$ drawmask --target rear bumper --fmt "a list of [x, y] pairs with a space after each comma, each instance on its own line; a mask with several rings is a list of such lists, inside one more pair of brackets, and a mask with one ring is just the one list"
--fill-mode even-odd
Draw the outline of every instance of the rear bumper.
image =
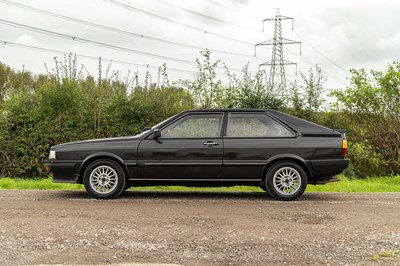
[[79, 175], [79, 171], [78, 170], [80, 166], [80, 163], [76, 162], [60, 162], [54, 161], [50, 162], [48, 161], [46, 162], [45, 163], [46, 168], [53, 176], [53, 182], [60, 183], [77, 183], [78, 181]]
[[338, 159], [316, 160], [311, 160], [310, 163], [311, 167], [310, 168], [311, 176], [310, 176], [313, 180], [320, 181], [328, 181], [334, 176], [341, 173], [342, 171], [348, 167], [350, 161], [347, 157], [342, 159]]

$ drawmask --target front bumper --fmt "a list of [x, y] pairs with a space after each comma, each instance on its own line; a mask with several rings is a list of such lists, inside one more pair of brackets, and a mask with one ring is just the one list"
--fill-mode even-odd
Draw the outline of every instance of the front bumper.
[[46, 161], [45, 164], [46, 170], [53, 175], [53, 182], [60, 183], [77, 183], [78, 181], [79, 175], [79, 171], [80, 163], [78, 162], [50, 161]]

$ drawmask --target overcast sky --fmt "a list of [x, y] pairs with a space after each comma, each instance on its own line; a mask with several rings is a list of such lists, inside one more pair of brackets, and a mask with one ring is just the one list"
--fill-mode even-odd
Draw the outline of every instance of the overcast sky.
[[[166, 61], [170, 80], [189, 79], [197, 68], [192, 62], [200, 56], [199, 47], [212, 49], [212, 59], [221, 59], [236, 75], [248, 63], [251, 71], [256, 71], [260, 63], [271, 59], [271, 47], [257, 48], [257, 57], [254, 57], [254, 44], [269, 40], [273, 34], [273, 22], [265, 23], [265, 32], [261, 32], [263, 19], [275, 16], [277, 7], [282, 15], [294, 18], [294, 32], [289, 21], [282, 22], [283, 37], [302, 42], [302, 55], [298, 55], [299, 47], [295, 45], [287, 45], [284, 54], [285, 59], [298, 63], [298, 71], [306, 72], [312, 65], [318, 64], [329, 75], [327, 85], [332, 88], [343, 87], [348, 83], [348, 68], [360, 68], [380, 70], [385, 68], [387, 64], [400, 59], [400, 2], [391, 0], [345, 0], [327, 1], [307, 0], [303, 1], [289, 0], [270, 1], [256, 0], [146, 0], [84, 0], [59, 0], [11, 1], [19, 4], [108, 27], [109, 29], [94, 27], [84, 23], [52, 16], [13, 5], [6, 0], [0, 0], [0, 61], [18, 70], [23, 68], [37, 74], [45, 72], [45, 64], [51, 69], [54, 65], [54, 57], [63, 58], [60, 54], [4, 45], [4, 41], [98, 58], [98, 57], [142, 65], [160, 66]], [[110, 69], [120, 71], [123, 77], [129, 72], [138, 71], [143, 82], [145, 67], [124, 64], [113, 62]], [[8, 25], [11, 22], [66, 35], [62, 38]], [[97, 77], [97, 61], [78, 56], [79, 64], [84, 64], [90, 73]], [[70, 39], [66, 39], [71, 36], [103, 44], [115, 46], [114, 49]], [[296, 79], [295, 68], [287, 65], [286, 70], [288, 80]], [[156, 79], [156, 70], [152, 70], [154, 82]], [[220, 77], [224, 79], [223, 70], [219, 69]], [[130, 50], [120, 50], [119, 46]], [[124, 35], [121, 31], [129, 32]]]

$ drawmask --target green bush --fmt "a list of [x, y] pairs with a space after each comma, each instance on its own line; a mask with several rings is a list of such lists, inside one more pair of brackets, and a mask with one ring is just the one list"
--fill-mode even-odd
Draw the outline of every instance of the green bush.
[[[55, 73], [46, 75], [34, 76], [25, 72], [13, 72], [7, 66], [0, 64], [0, 84], [8, 84], [3, 89], [0, 104], [0, 176], [27, 177], [46, 176], [43, 163], [51, 146], [61, 143], [92, 138], [133, 135], [139, 132], [145, 127], [151, 126], [180, 111], [194, 107], [191, 95], [183, 89], [169, 85], [160, 87], [152, 84], [147, 88], [139, 86], [134, 87], [128, 93], [128, 85], [116, 79], [114, 74], [110, 77], [96, 80], [90, 76], [85, 78], [77, 72], [75, 59], [67, 56], [63, 62], [56, 61], [56, 68]], [[7, 81], [12, 80], [12, 87]]]
[[352, 163], [345, 173], [351, 177], [361, 177], [400, 174], [400, 63], [394, 63], [384, 72], [375, 71], [352, 70], [351, 85], [344, 90], [337, 90], [333, 94], [338, 100], [329, 111], [321, 111], [324, 101], [323, 95], [326, 91], [324, 84], [326, 78], [319, 67], [311, 68], [307, 74], [301, 74], [302, 85], [290, 84], [287, 89], [269, 87], [265, 71], [250, 73], [246, 65], [240, 78], [225, 69], [228, 79], [225, 85], [217, 76], [220, 60], [212, 62], [210, 52], [206, 50], [202, 52], [203, 60], [196, 59], [198, 70], [193, 79], [170, 84], [165, 63], [159, 70], [158, 83], [152, 83], [148, 72], [144, 84], [140, 85], [136, 74], [132, 81], [128, 78], [122, 81], [118, 72], [109, 73], [109, 65], [104, 73], [100, 60], [98, 78], [89, 75], [83, 76], [82, 69], [78, 71], [76, 58], [66, 55], [63, 61], [55, 61], [55, 70], [51, 73], [35, 76], [26, 71], [15, 71], [0, 62], [0, 176], [29, 177], [46, 175], [42, 163], [48, 155], [49, 148], [53, 145], [65, 142], [95, 138], [133, 135], [185, 109], [198, 108], [268, 108], [283, 111], [301, 118], [335, 129], [347, 129], [347, 136], [349, 144], [348, 155]]
[[337, 108], [342, 115], [348, 129], [349, 143], [349, 155], [353, 161], [354, 170], [357, 175], [362, 177], [374, 175], [396, 175], [400, 174], [400, 86], [400, 63], [395, 63], [388, 66], [388, 69], [382, 72], [378, 71], [371, 71], [368, 73], [364, 70], [352, 70], [352, 76], [350, 85], [345, 91], [336, 91], [334, 94], [339, 101]]

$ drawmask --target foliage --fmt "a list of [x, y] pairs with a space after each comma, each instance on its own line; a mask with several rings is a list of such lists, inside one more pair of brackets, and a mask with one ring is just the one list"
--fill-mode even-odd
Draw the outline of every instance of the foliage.
[[31, 178], [27, 179], [19, 178], [0, 178], [0, 189], [12, 189], [35, 190], [82, 190], [84, 189], [83, 185], [79, 184], [57, 183], [53, 183], [51, 178]]
[[108, 67], [103, 78], [101, 60], [99, 64], [99, 76], [96, 81], [92, 76], [83, 77], [82, 71], [78, 71], [76, 59], [71, 56], [65, 56], [63, 61], [55, 60], [55, 69], [46, 75], [34, 76], [27, 72], [17, 72], [10, 70], [7, 66], [0, 64], [2, 91], [0, 110], [0, 176], [14, 176], [21, 177], [42, 176], [46, 175], [43, 165], [51, 145], [72, 141], [94, 138], [127, 135], [134, 135], [146, 127], [151, 126], [184, 109], [193, 108], [193, 101], [191, 96], [181, 88], [168, 85], [164, 76], [162, 86], [152, 84], [147, 87], [136, 86], [130, 89], [128, 83], [121, 81], [116, 73], [109, 73]]
[[394, 174], [400, 173], [400, 76], [400, 63], [395, 63], [389, 65], [387, 70], [383, 72], [379, 71], [371, 71], [368, 74], [364, 69], [358, 70], [351, 70], [352, 76], [350, 85], [346, 90], [333, 92], [339, 102], [335, 107], [343, 114], [343, 119], [349, 126], [349, 140], [352, 144], [349, 148], [349, 155], [353, 161], [354, 171], [357, 176], [367, 176], [373, 173], [377, 175]]
[[370, 255], [370, 260], [376, 262], [381, 262], [385, 261], [386, 262], [391, 262], [389, 263], [395, 265], [397, 264], [396, 261], [399, 262], [400, 262], [400, 250], [397, 249], [393, 250], [386, 250], [382, 249], [380, 252], [371, 256]]
[[306, 109], [311, 112], [316, 112], [320, 110], [321, 106], [324, 102], [323, 96], [324, 90], [324, 83], [326, 82], [327, 78], [322, 72], [321, 68], [317, 64], [314, 71], [314, 68], [310, 68], [307, 76], [302, 72], [301, 75], [304, 85]]
[[400, 192], [400, 176], [388, 176], [369, 178], [359, 179], [355, 179], [349, 178], [343, 175], [339, 175], [342, 181], [327, 184], [322, 186], [318, 185], [314, 186], [309, 184], [307, 187], [307, 192]]
[[325, 113], [321, 113], [321, 107], [324, 102], [324, 94], [326, 90], [324, 84], [328, 78], [322, 73], [322, 71], [317, 64], [314, 68], [309, 68], [308, 74], [300, 72], [301, 79], [303, 85], [298, 86], [297, 82], [292, 83], [288, 85], [289, 94], [286, 101], [287, 101], [290, 108], [287, 112], [304, 119], [312, 121], [324, 125]]
[[249, 72], [247, 64], [244, 68], [239, 79], [235, 74], [230, 73], [229, 69], [225, 66], [225, 73], [229, 80], [227, 85], [223, 86], [222, 81], [218, 78], [217, 71], [220, 61], [211, 62], [211, 52], [207, 49], [200, 54], [203, 56], [203, 61], [196, 59], [197, 69], [194, 80], [181, 81], [180, 83], [192, 96], [195, 101], [196, 108], [243, 108], [266, 109], [270, 108], [278, 110], [282, 109], [284, 105], [283, 101], [276, 92], [272, 91], [268, 88], [265, 71], [260, 70], [253, 74]]
[[203, 57], [203, 61], [197, 58], [196, 61], [198, 71], [195, 75], [194, 80], [190, 80], [182, 81], [182, 85], [189, 91], [195, 100], [198, 107], [206, 109], [209, 108], [216, 107], [216, 101], [220, 96], [222, 92], [222, 82], [217, 78], [217, 74], [216, 70], [220, 61], [211, 62], [211, 52], [207, 49], [206, 49], [200, 53]]
[[[197, 71], [192, 79], [170, 84], [166, 63], [158, 70], [157, 83], [153, 83], [151, 75], [147, 71], [143, 84], [140, 83], [137, 72], [122, 79], [119, 72], [110, 72], [110, 65], [104, 67], [100, 59], [97, 79], [89, 74], [83, 65], [79, 67], [75, 57], [67, 55], [61, 60], [55, 59], [54, 68], [45, 75], [33, 75], [25, 70], [16, 71], [5, 65], [0, 63], [0, 176], [30, 177], [35, 176], [46, 176], [42, 162], [47, 157], [50, 146], [60, 143], [92, 138], [132, 135], [165, 119], [185, 109], [198, 108], [240, 108], [273, 109], [283, 111], [301, 118], [335, 129], [346, 128], [349, 145], [348, 153], [351, 160], [351, 166], [344, 172], [351, 177], [359, 177], [400, 174], [400, 66], [399, 62], [392, 64], [384, 71], [351, 70], [350, 86], [344, 90], [336, 90], [331, 94], [338, 99], [329, 111], [325, 110], [326, 77], [317, 65], [306, 73], [301, 73], [301, 82], [289, 84], [285, 91], [289, 91], [287, 95], [268, 86], [268, 78], [265, 71], [250, 72], [247, 64], [240, 75], [232, 74], [219, 60], [213, 61], [209, 50], [204, 50], [196, 61]], [[224, 68], [227, 81], [223, 82], [219, 77]]]
[[[222, 107], [248, 108], [261, 109], [272, 109], [279, 110], [283, 108], [284, 104], [283, 99], [279, 98], [279, 95], [268, 87], [266, 77], [265, 71], [258, 70], [253, 76], [248, 69], [248, 64], [243, 69], [241, 80], [239, 79], [233, 74], [226, 70], [228, 76], [230, 80], [230, 84], [226, 90], [221, 102]], [[230, 96], [235, 95], [235, 98]], [[234, 100], [232, 103], [232, 97]]]

